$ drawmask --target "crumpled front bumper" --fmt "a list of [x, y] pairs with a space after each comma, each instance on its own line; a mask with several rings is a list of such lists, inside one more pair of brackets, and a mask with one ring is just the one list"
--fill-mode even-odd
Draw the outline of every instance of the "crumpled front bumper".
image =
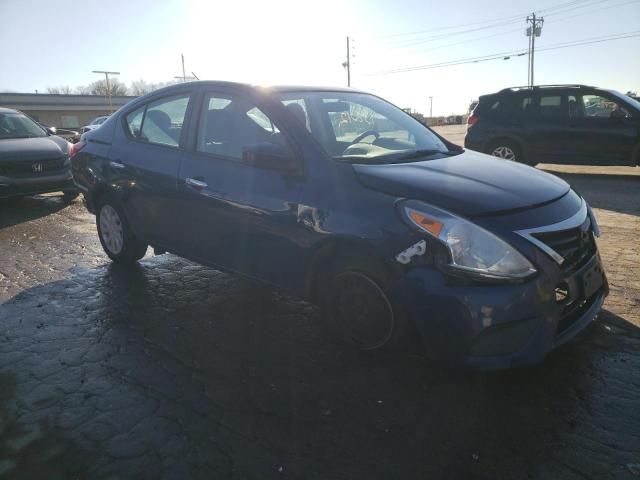
[[[574, 303], [569, 313], [566, 305], [557, 300], [556, 291], [559, 281], [552, 275], [539, 274], [526, 283], [512, 284], [461, 284], [453, 281], [440, 271], [429, 266], [418, 266], [410, 270], [395, 284], [393, 293], [420, 333], [434, 363], [442, 366], [484, 369], [501, 369], [540, 363], [550, 351], [577, 335], [596, 317], [608, 292], [608, 284], [597, 252], [582, 268], [561, 280], [575, 287]], [[587, 299], [582, 292], [582, 275], [602, 275], [602, 283]]]

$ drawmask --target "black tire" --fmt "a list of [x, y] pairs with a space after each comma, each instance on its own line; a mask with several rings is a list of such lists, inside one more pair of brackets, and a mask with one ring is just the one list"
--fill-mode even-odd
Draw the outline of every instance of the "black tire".
[[388, 293], [388, 287], [392, 279], [390, 271], [375, 259], [355, 253], [347, 253], [340, 256], [329, 266], [318, 282], [318, 291], [317, 296], [323, 321], [331, 333], [344, 343], [357, 350], [364, 351], [386, 352], [395, 350], [407, 343], [408, 323], [405, 315]]
[[74, 200], [79, 196], [80, 192], [77, 190], [64, 190], [63, 193], [63, 200], [66, 202], [70, 202]]
[[[111, 197], [108, 196], [101, 199], [96, 210], [96, 224], [99, 238], [105, 252], [114, 262], [122, 264], [132, 264], [143, 258], [149, 245], [135, 238], [124, 212], [118, 202]], [[121, 236], [117, 235], [116, 231], [119, 225]]]
[[523, 153], [522, 150], [518, 144], [510, 140], [504, 139], [500, 139], [491, 142], [485, 152], [493, 156], [507, 160], [509, 160], [533, 166], [534, 164], [528, 162]]

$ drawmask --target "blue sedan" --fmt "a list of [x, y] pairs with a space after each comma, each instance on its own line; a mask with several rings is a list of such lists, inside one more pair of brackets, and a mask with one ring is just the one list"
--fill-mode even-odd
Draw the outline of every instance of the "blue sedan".
[[251, 276], [298, 294], [319, 305], [326, 324], [337, 337], [360, 350], [387, 350], [400, 347], [410, 337], [419, 337], [434, 362], [443, 365], [493, 369], [541, 362], [547, 353], [577, 334], [596, 316], [609, 290], [596, 245], [597, 224], [588, 204], [561, 179], [528, 166], [469, 151], [453, 145], [380, 97], [347, 88], [261, 87], [225, 82], [192, 82], [168, 87], [137, 99], [110, 117], [99, 129], [86, 133], [71, 151], [73, 176], [96, 220], [98, 235], [107, 255], [115, 262], [132, 263], [144, 256], [148, 246], [227, 271]]

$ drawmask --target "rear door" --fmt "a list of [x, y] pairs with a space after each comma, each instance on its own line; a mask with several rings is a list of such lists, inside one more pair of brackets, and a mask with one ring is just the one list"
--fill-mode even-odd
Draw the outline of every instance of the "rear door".
[[297, 243], [301, 226], [297, 220], [301, 180], [281, 171], [255, 166], [245, 160], [245, 147], [267, 142], [278, 144], [295, 155], [295, 150], [263, 106], [246, 94], [221, 88], [204, 90], [198, 102], [197, 127], [190, 136], [191, 150], [183, 159], [179, 173], [179, 190], [183, 207], [181, 234], [184, 240], [183, 247], [187, 255], [205, 263], [216, 265], [282, 285], [288, 269], [301, 260], [297, 256], [301, 251]]
[[567, 163], [572, 152], [570, 138], [568, 134], [569, 125], [568, 104], [568, 98], [566, 92], [559, 90], [548, 90], [544, 89], [533, 96], [534, 100], [528, 125], [528, 148], [530, 157], [538, 162], [559, 163]]
[[110, 172], [113, 186], [118, 193], [122, 205], [136, 234], [150, 243], [170, 249], [174, 249], [179, 239], [179, 222], [180, 216], [177, 192], [177, 179], [179, 166], [184, 154], [182, 147], [183, 141], [184, 124], [190, 104], [191, 91], [183, 92], [157, 98], [123, 115], [123, 128], [117, 128], [116, 138], [110, 153], [111, 160], [106, 167]]

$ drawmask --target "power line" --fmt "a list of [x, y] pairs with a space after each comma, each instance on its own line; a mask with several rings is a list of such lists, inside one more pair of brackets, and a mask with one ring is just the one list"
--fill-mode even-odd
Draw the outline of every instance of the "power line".
[[[629, 4], [638, 3], [639, 0], [633, 0], [613, 5], [610, 5], [593, 10], [590, 10], [585, 12], [581, 12], [567, 17], [555, 18], [547, 22], [557, 22], [566, 20], [593, 13], [599, 12], [605, 10], [618, 7], [625, 6]], [[567, 13], [566, 11], [561, 13]], [[590, 6], [595, 6], [594, 4]]]
[[609, 0], [584, 0], [586, 1], [581, 1], [574, 5], [565, 7], [560, 6], [552, 8], [546, 11], [541, 12], [548, 16], [553, 15], [557, 15], [570, 12], [584, 8], [592, 7], [603, 3], [607, 3]]
[[[392, 50], [403, 49], [407, 49], [417, 53], [422, 53], [472, 42], [484, 39], [521, 31], [520, 27], [517, 28], [463, 40], [456, 42], [423, 49], [416, 49], [412, 47], [421, 43], [425, 43], [428, 41], [437, 41], [442, 39], [449, 35], [441, 35], [422, 40], [406, 45], [400, 45], [388, 47]], [[552, 12], [547, 15], [553, 15], [566, 13], [570, 10], [556, 12], [556, 10], [577, 4], [581, 7], [591, 7], [605, 2], [602, 0], [595, 1], [591, 0], [575, 0], [548, 9], [538, 10], [535, 12]], [[551, 20], [547, 20], [547, 23], [552, 22], [554, 23], [571, 19], [577, 17], [613, 8], [620, 7], [639, 2], [640, 0], [633, 0], [606, 6], [593, 10], [584, 11], [577, 14], [566, 17], [555, 18]], [[464, 32], [453, 32], [456, 34]]]
[[[499, 18], [447, 26], [408, 32], [402, 32], [374, 37], [380, 39], [416, 35], [423, 33], [427, 33], [460, 28], [471, 26], [500, 22], [506, 20], [519, 20], [530, 12], [523, 12], [523, 13]], [[585, 0], [573, 0], [568, 2], [541, 10], [535, 12], [538, 13], [546, 13], [546, 12], [580, 3], [585, 3]], [[586, 0], [586, 2], [592, 1], [594, 0]]]
[[[505, 51], [477, 57], [472, 57], [432, 64], [408, 67], [371, 73], [367, 75], [382, 75], [415, 71], [436, 68], [482, 62], [485, 61], [501, 59], [507, 60], [513, 57], [526, 55], [528, 51], [518, 50]], [[597, 37], [554, 44], [538, 49], [538, 52], [548, 51], [578, 46], [593, 44], [622, 39], [640, 37], [640, 31], [633, 31]]]
[[[408, 32], [405, 34], [395, 34], [395, 36], [406, 35], [411, 35], [461, 27], [466, 25], [470, 26], [475, 25], [490, 24], [474, 28], [451, 32], [443, 33], [426, 37], [412, 38], [396, 40], [396, 44], [382, 45], [382, 46], [392, 50], [403, 49], [410, 49], [414, 46], [429, 42], [442, 40], [447, 38], [483, 30], [497, 28], [513, 24], [519, 23], [523, 15], [504, 17], [498, 19], [476, 22], [455, 26], [445, 27], [415, 32]], [[568, 13], [583, 8], [594, 7], [609, 0], [574, 0], [569, 2], [545, 9], [535, 10], [536, 14], [556, 15]], [[639, 0], [633, 0], [613, 5], [609, 5], [598, 9], [592, 10], [584, 11], [572, 16], [559, 18], [551, 21], [558, 21], [565, 20], [579, 16], [588, 14], [637, 2]], [[500, 32], [482, 37], [480, 39], [507, 34], [517, 30], [513, 29], [504, 32]], [[470, 42], [474, 40], [464, 40], [453, 45]]]

